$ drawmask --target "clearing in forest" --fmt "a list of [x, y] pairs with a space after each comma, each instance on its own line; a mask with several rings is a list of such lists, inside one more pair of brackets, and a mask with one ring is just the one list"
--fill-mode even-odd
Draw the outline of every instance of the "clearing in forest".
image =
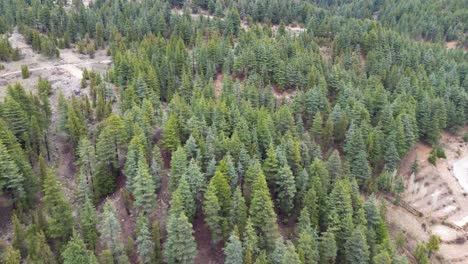
[[[408, 239], [410, 250], [414, 249], [417, 240], [427, 241], [430, 235], [438, 235], [441, 239], [439, 257], [451, 263], [468, 263], [468, 232], [468, 188], [468, 144], [459, 136], [444, 132], [439, 143], [446, 153], [447, 159], [438, 159], [435, 166], [427, 161], [431, 151], [431, 146], [419, 143], [415, 146], [402, 161], [399, 172], [405, 179], [405, 190], [402, 196], [402, 206], [389, 205], [387, 212], [387, 217], [391, 226], [404, 230]], [[412, 165], [417, 158], [419, 165], [419, 170], [415, 173], [410, 172]]]

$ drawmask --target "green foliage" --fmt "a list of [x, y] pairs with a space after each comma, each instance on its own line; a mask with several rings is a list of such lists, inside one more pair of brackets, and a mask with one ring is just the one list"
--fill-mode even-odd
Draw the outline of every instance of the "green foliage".
[[244, 259], [242, 244], [239, 238], [235, 233], [236, 232], [232, 232], [232, 233], [229, 238], [229, 239], [224, 248], [224, 252], [226, 256], [225, 262], [223, 263], [230, 264], [243, 264], [243, 257]]
[[[463, 1], [349, 1], [235, 1], [201, 0], [119, 1], [115, 5], [97, 1], [85, 8], [81, 0], [74, 0], [70, 8], [65, 8], [60, 1], [1, 1], [0, 6], [0, 52], [0, 57], [9, 72], [11, 60], [21, 59], [19, 49], [12, 48], [6, 36], [14, 29], [13, 41], [18, 31], [35, 52], [51, 58], [60, 56], [57, 48], [77, 47], [79, 53], [100, 59], [98, 49], [106, 49], [112, 61], [109, 71], [101, 76], [95, 71], [83, 70], [82, 88], [89, 88], [89, 95], [68, 99], [59, 92], [57, 102], [49, 102], [53, 85], [40, 77], [36, 91], [29, 92], [19, 84], [9, 86], [0, 107], [0, 189], [10, 198], [22, 219], [29, 217], [29, 208], [35, 205], [39, 181], [45, 188], [45, 217], [35, 216], [33, 222], [14, 220], [15, 233], [14, 246], [26, 262], [51, 261], [46, 241], [58, 253], [68, 240], [74, 223], [61, 186], [56, 181], [50, 186], [46, 168], [56, 164], [50, 136], [56, 130], [69, 136], [64, 149], [76, 154], [75, 194], [82, 242], [74, 237], [69, 244], [76, 249], [94, 249], [98, 233], [102, 234], [103, 250], [100, 259], [102, 263], [129, 263], [129, 255], [134, 260], [132, 244], [125, 253], [121, 242], [119, 220], [107, 203], [98, 227], [93, 202], [97, 204], [125, 180], [121, 193], [127, 211], [138, 214], [136, 237], [140, 263], [163, 263], [159, 238], [166, 230], [154, 231], [150, 240], [149, 222], [142, 219], [154, 211], [157, 191], [165, 201], [169, 192], [168, 241], [165, 254], [168, 263], [192, 263], [196, 252], [190, 222], [197, 217], [204, 217], [214, 242], [224, 244], [233, 257], [231, 263], [277, 263], [286, 262], [317, 263], [345, 262], [406, 263], [393, 251], [383, 215], [372, 197], [362, 203], [359, 188], [368, 193], [378, 189], [395, 193], [397, 203], [404, 188], [402, 177], [393, 175], [402, 157], [420, 140], [433, 144], [430, 160], [433, 164], [444, 155], [437, 143], [444, 130], [456, 131], [467, 124], [468, 116], [466, 64], [462, 48], [467, 46], [463, 23]], [[295, 231], [286, 234], [296, 245], [280, 240], [275, 210], [287, 220], [299, 219]], [[435, 240], [420, 247], [417, 255], [424, 261], [437, 248]], [[446, 41], [456, 41], [459, 49], [448, 50], [440, 44]], [[164, 170], [163, 158], [171, 161], [170, 171]], [[185, 7], [182, 15], [170, 10]], [[53, 114], [51, 103], [59, 103]], [[46, 231], [46, 240], [37, 228]], [[229, 238], [236, 225], [238, 231]], [[179, 239], [179, 230], [186, 240]], [[202, 206], [204, 215], [197, 213]], [[406, 34], [421, 41], [413, 41]]]
[[120, 256], [124, 255], [124, 250], [123, 245], [121, 241], [121, 228], [120, 223], [116, 216], [115, 211], [114, 205], [109, 201], [107, 201], [104, 206], [104, 210], [102, 216], [102, 225], [100, 229], [101, 233], [101, 238], [104, 243], [105, 247], [110, 251], [110, 257], [116, 261]]
[[163, 258], [161, 244], [161, 236], [160, 229], [159, 225], [157, 221], [154, 221], [152, 225], [152, 241], [154, 245], [153, 259], [155, 264], [160, 264], [163, 262]]
[[258, 235], [258, 247], [263, 250], [267, 250], [271, 252], [274, 248], [274, 242], [279, 236], [278, 227], [276, 223], [276, 215], [273, 208], [273, 203], [271, 199], [265, 178], [262, 173], [260, 174], [254, 184], [253, 189], [252, 198], [249, 210], [249, 215], [251, 219], [253, 228]]
[[175, 151], [180, 144], [179, 133], [179, 128], [178, 119], [177, 115], [173, 114], [173, 116], [172, 114], [164, 125], [163, 130], [163, 136], [164, 138], [163, 143], [166, 149], [173, 151]]
[[12, 246], [9, 246], [6, 251], [3, 255], [2, 263], [9, 264], [20, 264], [21, 262], [21, 256], [19, 250], [15, 250]]
[[70, 204], [66, 199], [62, 190], [59, 180], [54, 176], [52, 171], [49, 171], [43, 185], [44, 196], [43, 200], [45, 205], [45, 209], [48, 215], [47, 230], [48, 237], [55, 239], [61, 242], [66, 242], [71, 235], [74, 222], [74, 219], [72, 215], [72, 208]]
[[183, 148], [179, 146], [175, 152], [173, 154], [171, 160], [171, 173], [169, 181], [169, 190], [172, 192], [176, 190], [178, 186], [180, 179], [185, 175], [187, 168], [187, 157], [185, 152]]
[[282, 167], [278, 173], [277, 185], [278, 193], [278, 202], [283, 213], [289, 215], [292, 211], [294, 207], [294, 200], [296, 192], [296, 188], [293, 174], [288, 165]]
[[334, 234], [330, 232], [326, 232], [321, 234], [320, 241], [320, 263], [332, 263], [334, 262], [337, 255], [337, 247]]
[[21, 65], [21, 75], [23, 79], [25, 79], [29, 78], [30, 74], [30, 72], [27, 65]]
[[166, 260], [168, 264], [173, 264], [177, 263], [184, 264], [189, 264], [193, 262], [197, 253], [196, 243], [193, 234], [192, 225], [188, 221], [188, 219], [183, 213], [178, 216], [172, 215], [169, 219], [167, 230], [167, 240], [165, 246], [164, 255]]
[[155, 200], [156, 196], [155, 191], [155, 187], [153, 182], [153, 178], [151, 177], [147, 163], [143, 158], [138, 161], [138, 169], [134, 181], [133, 186], [133, 192], [135, 199], [135, 205], [137, 209], [141, 212], [145, 213], [149, 213], [155, 205]]
[[346, 242], [345, 245], [346, 254], [346, 258], [349, 263], [369, 263], [370, 257], [369, 246], [368, 246], [364, 232], [361, 227], [357, 227], [353, 232], [351, 236]]
[[75, 232], [71, 239], [67, 244], [62, 254], [64, 264], [83, 264], [87, 263], [92, 264], [98, 264], [97, 260], [93, 252], [86, 249], [86, 247], [82, 239], [78, 236], [76, 232]]
[[137, 229], [136, 236], [137, 234], [136, 244], [137, 242], [138, 252], [139, 258], [141, 263], [153, 263], [154, 259], [154, 243], [152, 239], [149, 224], [148, 218], [142, 215], [137, 219], [137, 223], [136, 225]]

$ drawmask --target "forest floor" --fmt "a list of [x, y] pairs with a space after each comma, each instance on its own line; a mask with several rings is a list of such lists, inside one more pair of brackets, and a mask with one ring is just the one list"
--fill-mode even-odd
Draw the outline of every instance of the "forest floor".
[[[462, 187], [468, 180], [468, 143], [464, 142], [461, 136], [463, 132], [457, 135], [444, 132], [440, 140], [440, 144], [444, 150], [447, 158], [437, 160], [436, 166], [429, 163], [428, 159], [432, 147], [422, 143], [417, 143], [402, 161], [398, 173], [405, 178], [405, 190], [402, 196], [402, 201], [401, 205], [388, 204], [387, 217], [390, 227], [394, 230], [398, 229], [403, 230], [407, 238], [409, 252], [413, 252], [417, 241], [427, 241], [430, 235], [438, 235], [441, 239], [441, 245], [436, 257], [452, 263], [468, 263], [468, 219], [468, 203], [467, 190]], [[419, 171], [415, 174], [411, 172], [411, 167], [416, 158], [419, 162]], [[467, 131], [468, 127], [462, 130]]]

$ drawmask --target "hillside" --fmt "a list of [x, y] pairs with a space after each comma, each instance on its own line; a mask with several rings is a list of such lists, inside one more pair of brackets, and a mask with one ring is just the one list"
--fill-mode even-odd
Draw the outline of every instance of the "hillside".
[[0, 261], [10, 264], [23, 263], [107, 264], [146, 263], [308, 264], [313, 263], [468, 263], [466, 248], [468, 241], [467, 159], [468, 155], [468, 63], [466, 49], [466, 7], [456, 1], [390, 1], [170, 0], [145, 0], [43, 1], [0, 0]]

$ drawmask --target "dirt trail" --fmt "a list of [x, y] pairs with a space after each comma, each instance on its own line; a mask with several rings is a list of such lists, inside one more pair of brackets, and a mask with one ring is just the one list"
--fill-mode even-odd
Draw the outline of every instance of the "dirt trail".
[[220, 98], [221, 92], [222, 92], [224, 76], [222, 73], [218, 73], [214, 81], [215, 91], [216, 98]]
[[[69, 67], [72, 66], [88, 66], [94, 64], [110, 64], [112, 60], [104, 60], [102, 61], [92, 61], [77, 63], [65, 63], [57, 65], [46, 66], [42, 67], [34, 68], [29, 69], [30, 72], [40, 71], [45, 70], [47, 70], [55, 68], [62, 68], [71, 72], [74, 77], [81, 78], [82, 76], [82, 70], [76, 67]], [[15, 71], [2, 74], [0, 77], [6, 77], [12, 75], [16, 75], [21, 73], [21, 70], [17, 70], [19, 71]]]

